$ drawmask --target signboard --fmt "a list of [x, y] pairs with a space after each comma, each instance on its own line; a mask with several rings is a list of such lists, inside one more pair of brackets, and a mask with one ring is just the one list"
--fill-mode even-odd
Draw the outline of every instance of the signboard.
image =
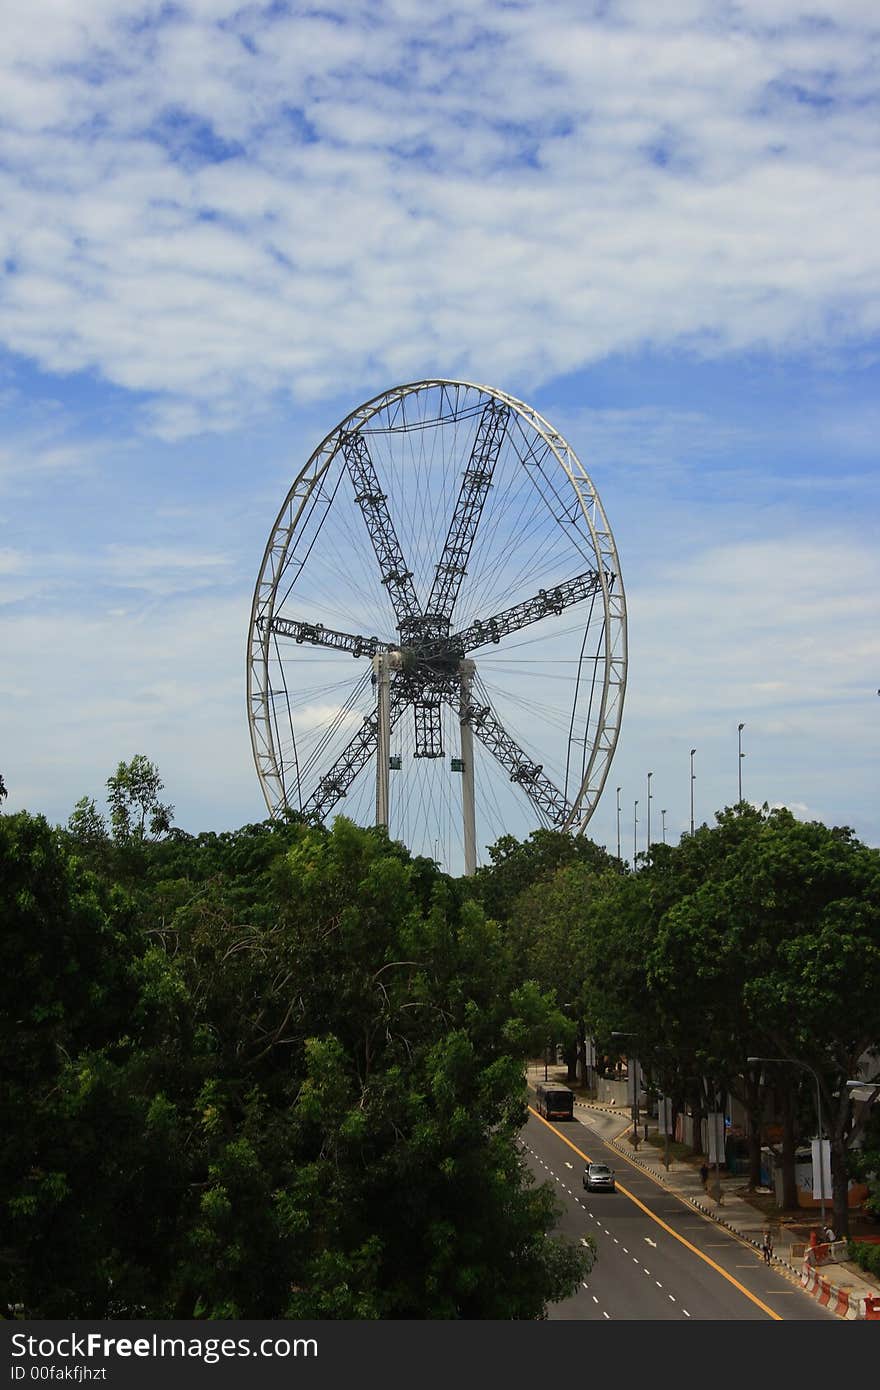
[[723, 1112], [710, 1112], [707, 1116], [707, 1136], [708, 1160], [710, 1164], [725, 1162], [725, 1129]]
[[638, 1095], [636, 1087], [640, 1085], [641, 1070], [639, 1062], [635, 1057], [630, 1057], [628, 1061], [627, 1092], [627, 1098], [631, 1107], [637, 1103]]
[[832, 1195], [831, 1176], [830, 1141], [826, 1139], [821, 1141], [822, 1153], [821, 1168], [820, 1170], [819, 1153], [820, 1141], [816, 1139], [811, 1141], [813, 1181], [813, 1198], [821, 1200], [822, 1196], [829, 1201]]

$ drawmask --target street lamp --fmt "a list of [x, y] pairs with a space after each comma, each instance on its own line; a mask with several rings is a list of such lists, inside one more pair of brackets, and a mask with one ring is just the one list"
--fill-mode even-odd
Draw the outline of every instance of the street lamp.
[[788, 1058], [778, 1058], [750, 1056], [746, 1059], [749, 1065], [763, 1062], [789, 1064], [800, 1067], [809, 1072], [814, 1078], [816, 1089], [816, 1101], [819, 1145], [819, 1191], [822, 1227], [824, 1232], [826, 1221], [826, 1213], [824, 1185], [823, 1140], [823, 1131], [821, 1105], [820, 1084], [818, 1075], [811, 1065], [798, 1059]]
[[665, 808], [661, 808], [662, 826], [662, 842], [665, 846], [666, 840], [666, 831], [665, 820], [667, 812]]
[[637, 846], [637, 833], [638, 817], [637, 819], [638, 798], [634, 802], [633, 838], [633, 869], [635, 870], [636, 866]]
[[[871, 1081], [847, 1080], [846, 1085], [846, 1089], [853, 1094], [853, 1099], [859, 1100], [869, 1104], [874, 1103], [880, 1096], [880, 1081]], [[865, 1091], [871, 1093], [864, 1096], [857, 1096], [853, 1093], [857, 1091]]]
[[738, 723], [738, 802], [742, 803], [742, 761], [745, 755], [742, 751], [742, 731], [745, 726], [744, 723]]
[[619, 861], [621, 858], [621, 841], [620, 824], [621, 810], [620, 799], [621, 787], [617, 787], [616, 791], [617, 797], [617, 856]]
[[[631, 1073], [633, 1090], [632, 1116], [634, 1140], [634, 1149], [638, 1151], [639, 1137], [638, 1133], [639, 1111], [639, 1071], [640, 1065], [637, 1055], [628, 1058], [628, 1065]], [[612, 1039], [632, 1038], [636, 1040], [635, 1050], [637, 1054], [637, 1033], [633, 1031], [612, 1031], [611, 1035]]]
[[694, 756], [697, 749], [693, 748], [690, 751], [690, 834], [694, 835], [694, 784], [695, 780], [694, 765]]
[[646, 837], [646, 850], [650, 853], [651, 838], [650, 838], [651, 804], [652, 797], [651, 786], [651, 780], [654, 773], [649, 771], [647, 775], [647, 814]]

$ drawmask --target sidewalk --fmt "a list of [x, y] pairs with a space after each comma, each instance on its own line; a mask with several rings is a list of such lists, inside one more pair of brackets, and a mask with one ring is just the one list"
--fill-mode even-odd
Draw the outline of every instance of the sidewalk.
[[[760, 1252], [763, 1232], [770, 1227], [774, 1242], [773, 1267], [804, 1288], [840, 1316], [850, 1319], [880, 1320], [880, 1285], [867, 1279], [853, 1262], [822, 1264], [812, 1269], [805, 1265], [803, 1254], [809, 1247], [810, 1219], [806, 1211], [802, 1220], [771, 1219], [744, 1196], [744, 1178], [721, 1171], [719, 1188], [712, 1170], [705, 1190], [700, 1179], [699, 1162], [671, 1158], [668, 1171], [665, 1166], [663, 1148], [644, 1140], [644, 1118], [640, 1126], [640, 1142], [636, 1150], [630, 1141], [632, 1126], [631, 1117], [619, 1107], [576, 1099], [575, 1115], [594, 1130], [602, 1141], [617, 1151], [623, 1159], [651, 1175], [660, 1186], [682, 1198], [705, 1215], [728, 1228]], [[531, 1066], [527, 1078], [532, 1089], [544, 1075], [543, 1066]], [[658, 1135], [657, 1120], [648, 1120], [648, 1135]], [[565, 1084], [564, 1076], [551, 1067], [551, 1078]]]

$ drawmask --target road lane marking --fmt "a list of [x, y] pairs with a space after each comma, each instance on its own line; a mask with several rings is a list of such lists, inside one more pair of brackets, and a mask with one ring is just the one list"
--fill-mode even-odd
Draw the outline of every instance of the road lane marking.
[[573, 1171], [574, 1165], [566, 1160], [565, 1162], [565, 1166]]
[[685, 1309], [683, 1308], [682, 1310], [685, 1316], [689, 1318], [691, 1317], [690, 1313]]
[[656, 1249], [658, 1244], [649, 1237], [644, 1237], [645, 1242], [651, 1246]]
[[598, 1298], [594, 1295], [592, 1295], [593, 1299], [593, 1300], [597, 1305], [599, 1301]]
[[610, 1316], [608, 1312], [603, 1310], [603, 1317], [610, 1320]]
[[[712, 1268], [724, 1279], [730, 1283], [750, 1301], [773, 1320], [784, 1320], [782, 1316], [745, 1287], [741, 1282], [657, 1215], [627, 1188], [618, 1183], [617, 1190], [629, 1199], [647, 1216], [664, 1230]], [[588, 1163], [592, 1160], [565, 1135], [536, 1112], [530, 1105], [529, 1112], [583, 1160]]]

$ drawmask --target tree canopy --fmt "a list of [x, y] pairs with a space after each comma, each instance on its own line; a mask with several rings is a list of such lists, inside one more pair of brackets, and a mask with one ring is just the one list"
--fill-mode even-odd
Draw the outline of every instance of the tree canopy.
[[524, 1060], [553, 1018], [553, 1000], [515, 977], [500, 927], [428, 861], [414, 860], [377, 830], [361, 830], [340, 817], [332, 829], [285, 823], [146, 844], [140, 875], [119, 880], [116, 859], [85, 855], [76, 836], [21, 812], [0, 822], [0, 869], [13, 889], [3, 911], [17, 966], [4, 977], [2, 1070], [16, 1078], [0, 1160], [11, 1245], [3, 1251], [7, 1303], [23, 1304], [29, 1316], [533, 1318], [576, 1286], [592, 1255], [554, 1237], [555, 1197], [533, 1182], [514, 1139], [525, 1118]]

